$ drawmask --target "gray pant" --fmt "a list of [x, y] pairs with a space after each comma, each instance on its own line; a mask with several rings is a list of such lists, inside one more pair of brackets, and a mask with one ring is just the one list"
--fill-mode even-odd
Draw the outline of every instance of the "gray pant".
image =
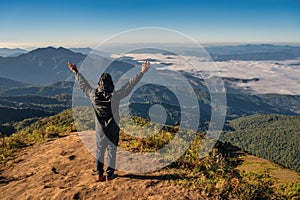
[[99, 176], [102, 176], [104, 172], [104, 155], [107, 148], [108, 152], [107, 165], [106, 174], [109, 176], [113, 174], [116, 166], [116, 155], [117, 147], [119, 140], [119, 130], [120, 130], [117, 124], [112, 120], [113, 122], [108, 125], [107, 127], [103, 127], [102, 128], [100, 124], [97, 124], [96, 129], [96, 142], [97, 146], [96, 157], [96, 162], [97, 172]]

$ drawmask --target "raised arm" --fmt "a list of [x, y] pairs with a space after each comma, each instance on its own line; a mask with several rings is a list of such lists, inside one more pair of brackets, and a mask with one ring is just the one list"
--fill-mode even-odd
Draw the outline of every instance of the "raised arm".
[[142, 65], [141, 72], [136, 75], [132, 78], [120, 89], [114, 92], [114, 97], [118, 99], [120, 99], [124, 98], [129, 95], [129, 94], [137, 83], [140, 81], [144, 74], [148, 71], [150, 67], [150, 63], [149, 61], [145, 61]]
[[74, 73], [76, 80], [77, 81], [80, 88], [87, 96], [87, 97], [91, 98], [92, 94], [94, 93], [94, 89], [92, 88], [88, 82], [84, 77], [83, 75], [79, 73], [77, 68], [75, 64], [73, 64], [70, 62], [68, 62], [68, 66], [70, 70]]

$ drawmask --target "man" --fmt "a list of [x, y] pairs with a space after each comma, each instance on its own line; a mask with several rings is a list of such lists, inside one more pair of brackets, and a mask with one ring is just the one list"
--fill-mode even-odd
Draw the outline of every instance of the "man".
[[[114, 173], [116, 162], [116, 155], [117, 147], [119, 139], [119, 114], [118, 110], [121, 99], [129, 95], [129, 94], [137, 83], [140, 81], [143, 76], [143, 74], [147, 72], [150, 67], [150, 61], [145, 61], [142, 65], [141, 72], [131, 79], [120, 89], [116, 91], [114, 89], [114, 85], [110, 74], [106, 73], [101, 74], [99, 80], [98, 85], [96, 89], [92, 88], [86, 79], [79, 73], [77, 68], [75, 64], [68, 62], [68, 66], [70, 70], [74, 73], [77, 81], [81, 89], [91, 100], [92, 106], [95, 113], [96, 139], [97, 148], [96, 157], [96, 164], [98, 176], [96, 181], [109, 181], [116, 177]], [[104, 156], [106, 148], [108, 149], [108, 153], [107, 166], [106, 172], [107, 176], [104, 176], [104, 171], [103, 167], [104, 163]]]

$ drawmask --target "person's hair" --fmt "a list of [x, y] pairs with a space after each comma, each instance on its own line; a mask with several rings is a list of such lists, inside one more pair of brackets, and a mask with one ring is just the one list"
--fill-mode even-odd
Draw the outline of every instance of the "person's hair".
[[104, 92], [105, 96], [106, 96], [112, 93], [114, 89], [114, 86], [111, 75], [107, 73], [102, 73], [99, 79], [98, 86], [99, 93], [100, 92]]

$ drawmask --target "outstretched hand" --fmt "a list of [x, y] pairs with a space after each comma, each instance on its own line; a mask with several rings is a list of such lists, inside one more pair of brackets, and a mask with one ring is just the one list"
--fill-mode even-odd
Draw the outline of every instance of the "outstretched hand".
[[75, 64], [73, 64], [70, 62], [68, 62], [68, 66], [71, 71], [75, 73], [79, 72], [78, 71], [78, 70]]
[[147, 72], [149, 70], [150, 66], [150, 62], [149, 61], [145, 61], [142, 65], [142, 67], [141, 71], [143, 74]]

